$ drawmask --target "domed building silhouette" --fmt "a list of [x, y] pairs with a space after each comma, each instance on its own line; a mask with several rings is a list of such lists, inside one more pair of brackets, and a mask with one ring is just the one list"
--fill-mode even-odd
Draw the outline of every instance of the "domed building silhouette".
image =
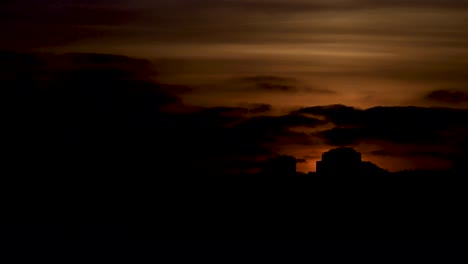
[[387, 173], [385, 170], [380, 168], [376, 165], [370, 162], [363, 162], [361, 153], [358, 152], [352, 148], [344, 147], [340, 147], [342, 148], [333, 149], [327, 152], [323, 153], [322, 160], [316, 162], [316, 172], [318, 176], [346, 177], [347, 176], [366, 176], [383, 175]]

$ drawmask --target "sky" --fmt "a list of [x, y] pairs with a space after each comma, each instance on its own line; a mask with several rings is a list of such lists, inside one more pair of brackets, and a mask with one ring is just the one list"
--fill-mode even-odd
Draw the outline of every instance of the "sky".
[[[64, 54], [71, 52], [116, 54], [149, 61], [155, 71], [151, 78], [160, 83], [168, 84], [172, 93], [182, 99], [184, 106], [209, 108], [226, 107], [247, 109], [254, 106], [268, 106], [268, 110], [262, 114], [278, 117], [294, 113], [329, 121], [319, 126], [306, 127], [301, 124], [289, 129], [315, 143], [305, 144], [291, 140], [285, 134], [268, 148], [276, 152], [295, 156], [305, 161], [297, 166], [302, 171], [315, 170], [315, 162], [322, 152], [339, 145], [352, 145], [363, 153], [363, 158], [390, 170], [422, 168], [449, 168], [451, 164], [449, 157], [455, 150], [458, 142], [438, 141], [431, 138], [422, 142], [384, 131], [399, 126], [405, 131], [412, 129], [424, 134], [451, 135], [465, 131], [464, 123], [433, 125], [424, 131], [405, 119], [416, 110], [415, 122], [424, 127], [434, 122], [433, 117], [449, 119], [468, 107], [468, 8], [468, 0], [258, 0], [134, 0], [130, 1], [90, 0], [61, 1], [5, 0], [0, 5], [0, 29], [3, 35], [0, 49], [11, 51]], [[324, 129], [351, 129], [360, 128], [359, 135], [343, 143], [331, 142], [330, 133], [323, 136]], [[359, 115], [355, 123], [332, 119], [336, 110], [346, 114]], [[433, 107], [444, 107], [452, 110], [443, 110]], [[310, 112], [304, 111], [319, 106]]]

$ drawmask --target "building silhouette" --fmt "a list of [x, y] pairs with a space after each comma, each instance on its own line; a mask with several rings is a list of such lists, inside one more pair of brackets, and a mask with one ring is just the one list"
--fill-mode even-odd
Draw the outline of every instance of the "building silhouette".
[[316, 174], [319, 176], [344, 177], [349, 176], [372, 176], [383, 175], [387, 173], [385, 170], [380, 168], [376, 165], [370, 162], [363, 162], [361, 153], [358, 152], [352, 148], [344, 147], [340, 147], [342, 148], [333, 149], [327, 152], [323, 153], [322, 160], [316, 162]]

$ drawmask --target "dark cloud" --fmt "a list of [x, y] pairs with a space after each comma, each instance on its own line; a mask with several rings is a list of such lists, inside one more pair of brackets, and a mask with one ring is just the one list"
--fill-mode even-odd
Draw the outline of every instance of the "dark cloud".
[[317, 88], [309, 87], [305, 87], [307, 88], [303, 88], [303, 91], [308, 93], [325, 94], [336, 94], [337, 92], [332, 90], [326, 89]]
[[375, 107], [364, 110], [342, 105], [332, 105], [330, 106], [321, 106], [304, 108], [292, 113], [317, 115], [324, 117], [331, 122], [340, 126], [363, 126], [372, 125], [382, 127], [403, 127], [406, 129], [412, 128], [433, 129], [439, 129], [443, 130], [452, 126], [464, 125], [468, 124], [464, 118], [468, 111], [461, 109], [415, 107], [411, 106], [405, 107]]
[[339, 10], [367, 9], [370, 8], [389, 8], [404, 7], [408, 8], [415, 7], [437, 7], [456, 8], [465, 7], [468, 5], [468, 1], [464, 0], [450, 0], [446, 1], [432, 0], [384, 0], [380, 1], [364, 0], [333, 1], [325, 0], [306, 1], [300, 0], [280, 0], [268, 1], [250, 0], [228, 1], [202, 1], [180, 0], [178, 2], [188, 6], [197, 6], [201, 8], [217, 8], [222, 7], [236, 10], [237, 9], [247, 11], [254, 11], [267, 13], [304, 12]]
[[[149, 151], [155, 151], [163, 136], [168, 134], [160, 125], [168, 119], [168, 114], [162, 111], [163, 106], [180, 103], [179, 97], [162, 92], [160, 84], [151, 81], [152, 75], [144, 75], [153, 71], [145, 68], [145, 61], [110, 55], [82, 54], [55, 55], [49, 54], [12, 54], [8, 55], [2, 54], [3, 59], [8, 56], [9, 60], [2, 60], [1, 65], [2, 69], [7, 69], [11, 66], [9, 73], [1, 77], [2, 88], [2, 103], [8, 110], [4, 115], [6, 129], [1, 141], [5, 143], [5, 149], [19, 168], [33, 167], [70, 173], [84, 173], [83, 170], [91, 170], [86, 173], [107, 173], [98, 171], [112, 165], [116, 168], [141, 170], [140, 166], [152, 157], [144, 154]], [[169, 148], [160, 143], [162, 154]], [[25, 67], [14, 67], [16, 63]]]
[[334, 105], [330, 106], [304, 108], [294, 113], [309, 114], [317, 116], [321, 116], [330, 122], [336, 125], [336, 127], [328, 130], [316, 133], [318, 136], [325, 139], [327, 144], [343, 146], [346, 145], [355, 145], [370, 140], [382, 140], [388, 142], [406, 144], [457, 144], [453, 141], [461, 140], [463, 131], [468, 127], [468, 111], [461, 109], [439, 108], [403, 107], [377, 107], [364, 110], [354, 108], [340, 105]]
[[320, 120], [299, 115], [288, 115], [284, 116], [261, 116], [248, 119], [234, 127], [232, 131], [242, 139], [248, 138], [265, 143], [288, 144], [299, 144], [310, 145], [313, 143], [310, 136], [305, 133], [292, 131], [291, 128], [304, 127], [316, 127], [324, 124], [324, 122]]
[[171, 138], [178, 138], [181, 145], [191, 150], [191, 154], [201, 167], [209, 168], [213, 163], [220, 166], [222, 170], [236, 170], [247, 164], [257, 164], [257, 167], [251, 165], [249, 169], [261, 168], [261, 162], [274, 155], [278, 146], [293, 144], [312, 145], [311, 138], [306, 133], [294, 132], [290, 128], [299, 127], [314, 127], [323, 123], [322, 121], [302, 116], [264, 116], [248, 117], [249, 112], [248, 108], [238, 108], [219, 107], [215, 108], [206, 108], [198, 112], [183, 116], [173, 116], [177, 126], [171, 128], [172, 133]]
[[352, 107], [341, 105], [330, 105], [328, 106], [318, 106], [303, 108], [299, 110], [293, 112], [293, 114], [307, 114], [324, 117], [329, 121], [335, 124], [340, 125], [355, 124], [360, 122], [361, 114], [361, 110]]
[[339, 127], [319, 132], [317, 134], [318, 137], [325, 139], [325, 143], [332, 146], [349, 146], [358, 145], [364, 136], [362, 134], [361, 129], [351, 128], [337, 128]]
[[467, 103], [468, 101], [468, 93], [463, 91], [453, 90], [436, 90], [431, 92], [424, 97], [427, 100], [436, 101], [444, 103], [455, 104]]
[[153, 81], [155, 71], [147, 61], [120, 56], [100, 54], [36, 54], [2, 53], [1, 69], [9, 70], [8, 74], [1, 75], [3, 104], [9, 109], [5, 124], [8, 129], [3, 139], [12, 157], [21, 157], [24, 162], [36, 162], [42, 166], [51, 166], [57, 162], [71, 168], [80, 166], [84, 169], [93, 164], [101, 168], [114, 166], [113, 170], [132, 171], [150, 171], [186, 173], [208, 173], [257, 169], [261, 167], [261, 162], [275, 154], [274, 148], [283, 144], [310, 144], [310, 135], [290, 130], [299, 127], [317, 127], [325, 122], [298, 114], [281, 116], [256, 116], [270, 110], [270, 105], [255, 105], [247, 107], [191, 107], [184, 105], [177, 95], [168, 93], [167, 85]]
[[[3, 34], [9, 36], [7, 41], [1, 43], [0, 48], [17, 49], [26, 49], [67, 44], [74, 41], [86, 39], [102, 37], [104, 31], [98, 27], [103, 27], [121, 25], [133, 19], [139, 15], [135, 10], [119, 6], [102, 0], [93, 2], [85, 1], [41, 1], [21, 0], [0, 5], [5, 5], [0, 8], [0, 28]], [[106, 36], [110, 36], [110, 32], [106, 31]]]
[[378, 150], [370, 152], [370, 154], [378, 156], [391, 157], [404, 157], [408, 158], [415, 157], [429, 157], [444, 158], [444, 159], [448, 157], [448, 153], [441, 151], [407, 151], [387, 150]]
[[[35, 48], [53, 45], [67, 44], [77, 40], [98, 40], [104, 37], [118, 43], [128, 39], [151, 40], [175, 42], [245, 42], [246, 39], [263, 43], [267, 40], [274, 42], [289, 40], [294, 42], [294, 39], [284, 38], [285, 34], [297, 33], [311, 37], [311, 33], [337, 31], [336, 27], [326, 28], [309, 24], [306, 35], [304, 29], [290, 27], [278, 34], [278, 28], [285, 17], [297, 13], [331, 11], [350, 11], [374, 8], [424, 8], [429, 7], [466, 8], [468, 2], [463, 0], [441, 1], [366, 1], [304, 1], [300, 0], [260, 1], [195, 1], [189, 0], [157, 1], [136, 0], [131, 3], [127, 1], [43, 1], [22, 0], [3, 4], [0, 13], [1, 24], [6, 25], [0, 28], [11, 37], [2, 44], [11, 48], [17, 46], [31, 47], [31, 41], [34, 41]], [[272, 23], [252, 23], [253, 17], [270, 15]], [[384, 33], [400, 33], [414, 27], [387, 29]], [[373, 24], [372, 33], [376, 34], [383, 31]], [[341, 33], [349, 33], [349, 27], [341, 28]], [[410, 35], [415, 30], [409, 30]]]
[[249, 114], [254, 115], [265, 114], [272, 111], [273, 107], [272, 105], [260, 103], [242, 103], [238, 105], [240, 106], [238, 107], [246, 109]]
[[248, 82], [257, 83], [295, 83], [297, 79], [293, 78], [289, 78], [276, 76], [270, 76], [267, 75], [263, 76], [255, 76], [245, 77], [241, 79]]
[[272, 110], [272, 106], [267, 104], [256, 104], [258, 105], [253, 105], [251, 109], [249, 109], [249, 112], [254, 114], [268, 112]]
[[214, 107], [210, 108], [206, 108], [203, 112], [215, 115], [226, 116], [241, 116], [246, 114], [250, 111], [248, 109], [240, 107]]
[[232, 132], [242, 138], [255, 140], [275, 151], [281, 151], [281, 149], [295, 145], [309, 146], [316, 145], [316, 143], [310, 135], [305, 132], [301, 132], [302, 128], [309, 127], [316, 127], [320, 124], [314, 120], [306, 121], [308, 123], [302, 124], [298, 124], [293, 120], [287, 120], [290, 118], [286, 116], [264, 116], [262, 117], [254, 117], [247, 120], [237, 126], [233, 127]]
[[82, 53], [67, 53], [63, 55], [63, 58], [69, 60], [74, 66], [79, 67], [93, 68], [102, 66], [105, 67], [115, 66], [128, 67], [139, 67], [133, 69], [134, 71], [141, 70], [150, 69], [152, 66], [150, 62], [146, 60], [141, 59], [137, 59], [119, 55], [109, 54]]
[[112, 80], [132, 80], [151, 81], [156, 74], [156, 72], [149, 61], [141, 59], [136, 59], [123, 56], [104, 54], [82, 53], [69, 53], [61, 55], [47, 54], [48, 53], [35, 55], [26, 53], [17, 53], [4, 51], [0, 53], [0, 70], [3, 78], [19, 78], [23, 76], [36, 79], [38, 81], [43, 81], [47, 80], [56, 81], [60, 79], [73, 78], [78, 79], [82, 77], [84, 81], [88, 81], [103, 80], [107, 79]]
[[297, 92], [298, 90], [296, 86], [297, 80], [293, 78], [289, 78], [274, 76], [252, 76], [248, 77], [241, 78], [241, 81], [249, 84], [253, 85], [256, 90], [275, 92], [275, 91], [282, 92]]
[[324, 89], [307, 87], [303, 87], [297, 79], [293, 78], [265, 75], [260, 75], [258, 76], [251, 76], [240, 78], [240, 81], [247, 84], [253, 86], [254, 90], [269, 92], [281, 92], [294, 93], [298, 92], [319, 93], [336, 93], [330, 90]]
[[[468, 110], [445, 108], [397, 107], [378, 107], [367, 109], [360, 109], [342, 105], [320, 106], [303, 108], [286, 115], [266, 115], [272, 107], [268, 105], [247, 105], [243, 107], [192, 107], [185, 105], [177, 95], [170, 92], [170, 86], [154, 81], [155, 70], [147, 61], [114, 55], [73, 53], [60, 55], [8, 53], [0, 53], [1, 63], [2, 104], [6, 107], [4, 122], [6, 135], [2, 139], [11, 159], [19, 158], [36, 166], [56, 166], [60, 169], [86, 167], [90, 170], [92, 164], [97, 164], [103, 169], [112, 165], [130, 173], [134, 170], [183, 173], [232, 171], [258, 169], [264, 161], [291, 145], [314, 146], [322, 139], [329, 145], [356, 145], [370, 141], [378, 141], [384, 146], [392, 143], [435, 147], [427, 151], [426, 155], [433, 154], [443, 145], [446, 149], [443, 153], [449, 155], [452, 150], [460, 157], [467, 156], [461, 146], [466, 146], [466, 134], [468, 130]], [[316, 131], [326, 124], [336, 126], [320, 132], [300, 132], [309, 129]], [[402, 156], [421, 156], [425, 153], [400, 152]]]
[[278, 84], [268, 83], [258, 83], [257, 86], [259, 89], [267, 91], [278, 91], [283, 92], [296, 91], [296, 88], [292, 86]]
[[249, 119], [245, 122], [239, 125], [240, 127], [245, 128], [250, 128], [257, 131], [264, 130], [281, 130], [294, 127], [314, 127], [325, 124], [320, 120], [313, 118], [306, 117], [301, 115], [286, 115], [284, 116], [267, 116], [253, 117]]

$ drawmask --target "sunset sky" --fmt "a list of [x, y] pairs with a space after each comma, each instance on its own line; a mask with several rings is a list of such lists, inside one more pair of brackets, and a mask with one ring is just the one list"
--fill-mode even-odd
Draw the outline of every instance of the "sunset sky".
[[[72, 52], [116, 54], [150, 61], [155, 72], [151, 77], [155, 82], [167, 84], [174, 89], [168, 92], [181, 98], [185, 107], [226, 107], [249, 108], [264, 105], [261, 115], [277, 117], [295, 114], [324, 121], [314, 125], [293, 125], [287, 129], [291, 134], [282, 134], [265, 146], [276, 153], [292, 155], [304, 161], [298, 164], [298, 169], [305, 172], [315, 170], [315, 163], [323, 152], [337, 146], [351, 145], [364, 154], [363, 158], [392, 171], [417, 168], [444, 169], [452, 167], [450, 158], [466, 135], [468, 124], [464, 120], [468, 106], [468, 0], [187, 0], [42, 0], [4, 0], [0, 5], [0, 27], [2, 38], [0, 49], [10, 51], [63, 54]], [[341, 129], [357, 129], [339, 139], [353, 137], [348, 140], [334, 142], [334, 133]], [[410, 135], [401, 136], [400, 131], [408, 131]], [[302, 140], [289, 140], [305, 137], [307, 144]], [[260, 117], [252, 113], [251, 120]]]

